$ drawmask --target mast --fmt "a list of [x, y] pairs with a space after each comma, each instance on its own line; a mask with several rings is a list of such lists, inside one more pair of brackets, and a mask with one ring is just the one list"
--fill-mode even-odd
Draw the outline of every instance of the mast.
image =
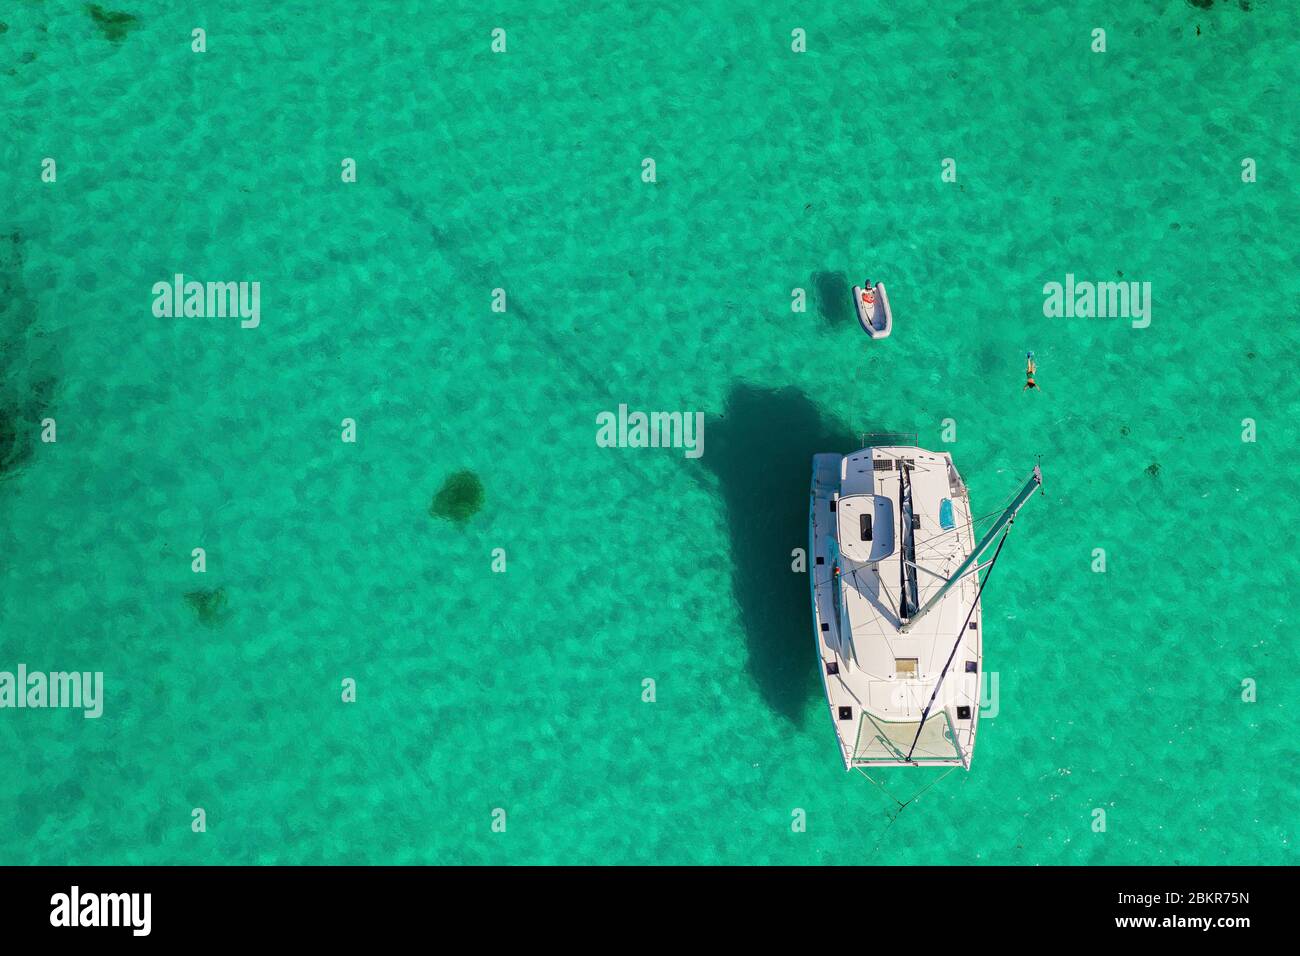
[[913, 527], [914, 506], [909, 470], [901, 460], [898, 465], [900, 486], [899, 501], [900, 600], [899, 621], [907, 620], [915, 614], [919, 603], [918, 587], [915, 568], [915, 539]]
[[971, 553], [945, 582], [912, 617], [900, 626], [900, 633], [905, 633], [940, 602], [945, 595], [976, 563], [981, 555], [985, 552], [999, 532], [1014, 519], [1019, 510], [1033, 493], [1042, 483], [1041, 467], [1035, 465], [1033, 472], [1016, 497], [984, 535]]
[[900, 464], [899, 473], [898, 516], [898, 536], [900, 564], [899, 569], [900, 573], [899, 590], [900, 594], [898, 615], [899, 613], [900, 623], [909, 617], [911, 609], [908, 604], [906, 582], [906, 550], [903, 543], [902, 532], [904, 525], [904, 503], [905, 493], [902, 469]]

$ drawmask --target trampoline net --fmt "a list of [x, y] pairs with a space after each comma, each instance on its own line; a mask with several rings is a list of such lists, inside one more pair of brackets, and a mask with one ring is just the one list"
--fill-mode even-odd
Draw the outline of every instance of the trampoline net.
[[[920, 721], [886, 721], [863, 711], [853, 758], [854, 764], [891, 763], [904, 761], [916, 736]], [[951, 722], [946, 711], [933, 714], [927, 719], [912, 754], [912, 761], [917, 763], [961, 761], [961, 753], [955, 742]]]

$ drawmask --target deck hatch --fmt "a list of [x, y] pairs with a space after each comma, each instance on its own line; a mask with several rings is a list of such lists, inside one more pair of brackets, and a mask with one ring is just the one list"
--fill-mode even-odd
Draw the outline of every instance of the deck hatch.
[[872, 563], [885, 559], [894, 552], [895, 528], [894, 506], [887, 496], [867, 494], [855, 494], [841, 498], [837, 523], [837, 543], [844, 557], [856, 564]]
[[849, 705], [843, 705], [838, 708], [838, 716], [840, 720], [853, 720], [852, 707]]

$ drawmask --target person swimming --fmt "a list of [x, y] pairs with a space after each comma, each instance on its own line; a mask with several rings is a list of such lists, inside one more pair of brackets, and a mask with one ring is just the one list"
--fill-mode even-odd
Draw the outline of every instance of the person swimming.
[[1027, 352], [1026, 382], [1022, 389], [1022, 392], [1030, 389], [1041, 390], [1034, 380], [1034, 375], [1036, 372], [1036, 365], [1033, 355], [1033, 351]]

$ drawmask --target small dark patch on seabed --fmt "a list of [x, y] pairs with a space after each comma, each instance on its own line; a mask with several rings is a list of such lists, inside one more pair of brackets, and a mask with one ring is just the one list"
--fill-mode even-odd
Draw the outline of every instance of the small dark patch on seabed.
[[730, 533], [729, 564], [716, 572], [729, 575], [748, 644], [747, 667], [769, 708], [796, 724], [801, 723], [810, 702], [820, 692], [807, 574], [792, 571], [792, 549], [808, 547], [808, 509], [813, 454], [820, 452], [847, 452], [859, 447], [853, 435], [833, 421], [802, 392], [794, 388], [768, 389], [739, 383], [730, 391], [723, 414], [706, 419], [708, 450], [701, 460], [714, 472], [724, 502]]
[[139, 21], [134, 15], [118, 11], [110, 11], [94, 3], [85, 5], [86, 10], [107, 39], [114, 42], [120, 42]]
[[228, 606], [226, 591], [224, 587], [212, 589], [199, 589], [185, 593], [185, 599], [197, 615], [199, 622], [209, 627], [219, 626], [224, 620], [227, 614]]
[[1158, 476], [1160, 470], [1160, 466], [1158, 462], [1153, 462], [1145, 469], [1145, 473], [1149, 476], [1154, 477]]
[[34, 452], [42, 420], [51, 403], [55, 384], [54, 379], [40, 379], [31, 386], [30, 394], [24, 399], [14, 399], [0, 390], [0, 479], [14, 471], [31, 459]]
[[21, 441], [17, 418], [9, 408], [0, 404], [0, 475], [15, 468], [30, 455], [30, 447]]
[[32, 328], [36, 320], [35, 307], [23, 283], [23, 235], [16, 229], [7, 236], [0, 235], [0, 480], [14, 472], [33, 456], [42, 422], [52, 402], [56, 384], [50, 364], [50, 356], [30, 347]]
[[452, 520], [458, 524], [463, 524], [481, 509], [485, 499], [484, 488], [479, 478], [473, 471], [461, 470], [449, 476], [434, 497], [429, 510], [430, 516]]

